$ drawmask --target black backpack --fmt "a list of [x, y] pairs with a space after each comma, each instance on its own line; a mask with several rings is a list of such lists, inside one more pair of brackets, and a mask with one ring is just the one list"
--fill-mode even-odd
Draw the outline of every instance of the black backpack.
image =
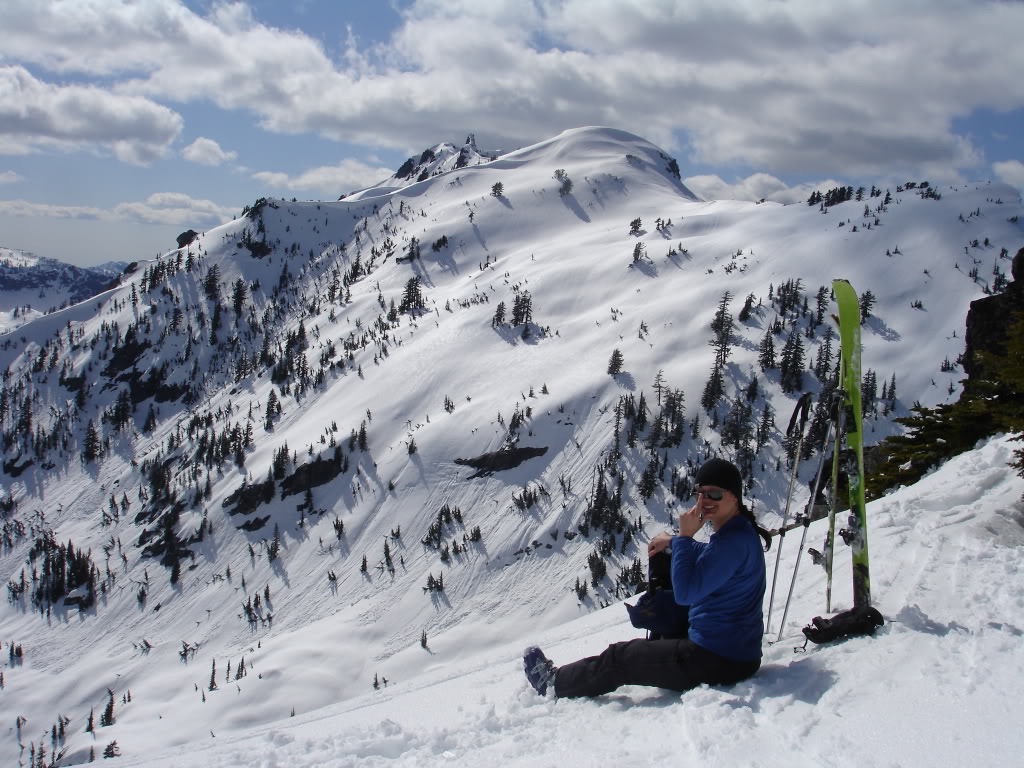
[[660, 552], [649, 559], [649, 577], [646, 591], [641, 594], [635, 605], [624, 603], [633, 627], [648, 630], [648, 639], [684, 639], [689, 635], [688, 606], [681, 606], [675, 602], [671, 584], [671, 557], [667, 552]]

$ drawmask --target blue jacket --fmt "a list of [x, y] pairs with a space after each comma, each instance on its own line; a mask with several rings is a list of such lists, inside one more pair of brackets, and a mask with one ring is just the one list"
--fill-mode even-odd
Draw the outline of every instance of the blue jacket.
[[689, 606], [689, 638], [704, 649], [733, 660], [752, 660], [761, 658], [761, 643], [764, 630], [762, 608], [766, 587], [765, 561], [760, 539], [753, 526], [742, 516], [737, 515], [713, 534], [708, 543], [698, 542], [688, 537], [673, 537], [671, 542], [673, 591], [677, 604]]

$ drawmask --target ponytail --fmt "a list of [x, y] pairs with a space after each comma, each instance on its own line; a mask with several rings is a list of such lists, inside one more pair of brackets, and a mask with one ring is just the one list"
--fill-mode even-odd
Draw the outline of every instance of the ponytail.
[[741, 516], [749, 522], [765, 543], [764, 549], [767, 553], [771, 546], [771, 535], [768, 530], [759, 525], [753, 513], [744, 503], [740, 502], [739, 507], [739, 512]]

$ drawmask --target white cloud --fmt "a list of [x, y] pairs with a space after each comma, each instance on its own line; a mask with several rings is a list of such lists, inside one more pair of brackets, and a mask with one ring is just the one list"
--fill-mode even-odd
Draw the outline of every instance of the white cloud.
[[39, 147], [56, 147], [64, 150], [96, 146], [105, 149], [124, 161], [137, 164], [145, 164], [161, 156], [181, 131], [182, 119], [177, 113], [144, 97], [118, 94], [90, 85], [53, 85], [39, 80], [21, 66], [0, 67], [0, 147], [23, 155]]
[[230, 209], [205, 199], [195, 199], [180, 193], [156, 193], [148, 197], [145, 201], [119, 204], [112, 211], [112, 215], [118, 218], [149, 224], [169, 224], [211, 227], [229, 221], [236, 209]]
[[106, 212], [98, 208], [86, 206], [70, 206], [38, 203], [22, 200], [0, 200], [0, 215], [4, 215], [27, 218], [81, 219], [86, 220], [101, 220], [109, 217]]
[[998, 179], [1004, 182], [1024, 191], [1024, 163], [1017, 160], [994, 162], [992, 167]]
[[689, 189], [702, 198], [709, 200], [742, 200], [753, 201], [766, 200], [786, 204], [805, 202], [812, 192], [816, 190], [823, 191], [841, 186], [846, 186], [846, 182], [841, 182], [831, 179], [789, 186], [779, 179], [769, 174], [758, 173], [732, 183], [726, 181], [716, 175], [698, 175], [685, 178], [683, 182]]
[[375, 167], [353, 160], [345, 160], [334, 166], [325, 166], [309, 169], [296, 176], [292, 176], [286, 173], [265, 171], [253, 173], [252, 176], [268, 186], [282, 190], [319, 193], [326, 197], [334, 197], [370, 186], [392, 175], [394, 170], [381, 167]]
[[[747, 0], [537, 0], [526, 4], [509, 0], [415, 0], [401, 8], [402, 22], [391, 38], [362, 49], [351, 33], [343, 51], [333, 52], [309, 34], [265, 26], [244, 3], [214, 3], [205, 16], [176, 1], [85, 0], [45, 3], [17, 0], [5, 9], [5, 57], [61, 73], [80, 73], [114, 79], [113, 93], [152, 100], [209, 101], [224, 109], [253, 112], [266, 130], [318, 135], [368, 146], [411, 150], [470, 131], [490, 146], [519, 146], [579, 125], [612, 125], [636, 132], [701, 163], [756, 167], [778, 174], [935, 176], [933, 168], [977, 168], [982, 161], [979, 149], [952, 129], [954, 120], [982, 107], [1004, 111], [1024, 108], [1018, 73], [1024, 70], [1024, 50], [1016, 42], [1024, 23], [1024, 3], [962, 0], [923, 5], [861, 0], [845, 14], [815, 2], [758, 3]], [[131, 144], [136, 150], [165, 148], [164, 140]], [[141, 157], [112, 144], [119, 155], [138, 162]]]
[[36, 203], [23, 200], [0, 200], [0, 215], [28, 218], [95, 220], [109, 222], [137, 222], [147, 224], [168, 224], [212, 227], [230, 220], [235, 209], [225, 207], [204, 199], [195, 199], [180, 193], [156, 193], [139, 202], [124, 202], [109, 209], [87, 206], [68, 206]]
[[23, 177], [13, 171], [0, 172], [0, 184], [9, 184], [18, 182], [23, 180]]
[[200, 137], [182, 150], [182, 157], [191, 162], [209, 166], [218, 166], [226, 162], [236, 160], [237, 152], [223, 150], [216, 141], [204, 137]]

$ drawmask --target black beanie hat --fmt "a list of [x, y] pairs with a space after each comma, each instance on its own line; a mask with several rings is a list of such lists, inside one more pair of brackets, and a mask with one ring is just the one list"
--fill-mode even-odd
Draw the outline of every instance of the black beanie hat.
[[695, 480], [697, 486], [715, 486], [731, 492], [735, 495], [738, 501], [742, 504], [742, 479], [739, 469], [729, 461], [719, 458], [712, 458], [703, 464], [698, 471]]

